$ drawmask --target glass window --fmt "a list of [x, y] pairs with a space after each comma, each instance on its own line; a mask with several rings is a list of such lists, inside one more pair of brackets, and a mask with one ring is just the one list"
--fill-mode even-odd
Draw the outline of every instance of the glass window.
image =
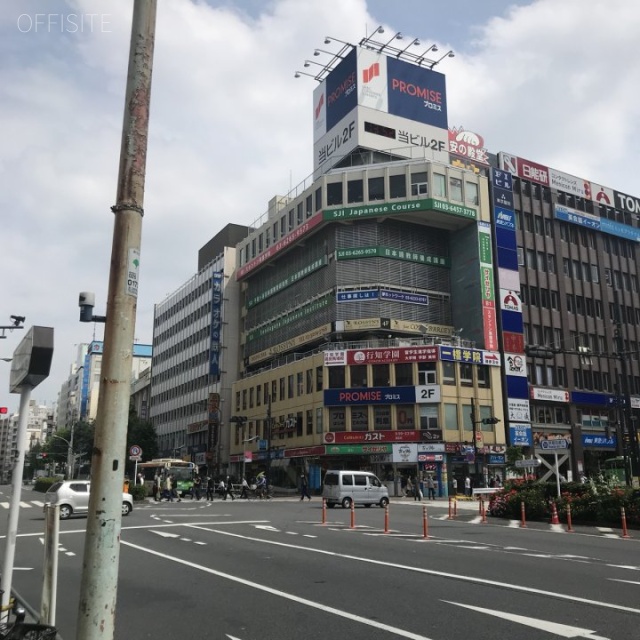
[[339, 205], [343, 204], [343, 195], [342, 182], [335, 183], [331, 183], [327, 184], [327, 206]]
[[316, 391], [322, 391], [323, 389], [323, 368], [324, 367], [320, 366], [316, 368]]
[[444, 428], [447, 430], [458, 430], [457, 406], [456, 404], [444, 403]]
[[432, 176], [433, 188], [433, 193], [434, 197], [439, 197], [446, 198], [446, 180], [445, 175], [433, 172]]
[[297, 390], [297, 395], [300, 396], [304, 394], [303, 376], [303, 372], [299, 372], [296, 374]]
[[351, 365], [350, 368], [350, 387], [368, 387], [367, 374], [367, 365]]
[[480, 365], [476, 367], [477, 383], [479, 388], [490, 388], [491, 384], [490, 367], [488, 366]]
[[471, 204], [477, 206], [479, 205], [479, 199], [478, 184], [470, 182], [465, 182], [465, 191], [466, 201]]
[[443, 382], [446, 385], [456, 385], [456, 373], [455, 362], [443, 361], [442, 360]]
[[413, 385], [413, 365], [410, 363], [400, 363], [395, 365], [396, 386], [409, 386]]
[[377, 177], [373, 178], [368, 178], [368, 196], [370, 201], [384, 200], [385, 196], [384, 185], [384, 177]]
[[460, 363], [460, 382], [462, 386], [473, 387], [473, 366], [469, 363]]
[[390, 386], [390, 380], [389, 365], [372, 365], [372, 386], [377, 387], [386, 386]]
[[438, 412], [438, 405], [420, 405], [420, 430], [431, 429], [439, 429]]
[[313, 393], [313, 371], [312, 369], [308, 369], [306, 373], [306, 393], [309, 394]]
[[318, 407], [317, 409], [316, 407], [316, 433], [323, 433], [323, 409], [322, 407]]
[[427, 171], [423, 172], [416, 172], [411, 174], [411, 195], [416, 196], [428, 196]]
[[315, 211], [319, 211], [323, 207], [322, 200], [322, 189], [321, 187], [315, 190]]
[[436, 363], [432, 362], [419, 362], [418, 365], [418, 384], [420, 385], [437, 384]]
[[396, 414], [397, 430], [415, 430], [415, 410], [414, 405], [396, 405]]
[[347, 191], [348, 203], [356, 203], [364, 201], [364, 193], [363, 180], [359, 179], [357, 180], [348, 180], [347, 185]]
[[342, 431], [346, 431], [345, 411], [345, 407], [333, 407], [329, 409], [329, 431], [333, 432]]
[[345, 388], [345, 368], [340, 366], [335, 367], [328, 367], [328, 388]]
[[452, 201], [463, 202], [462, 185], [462, 181], [460, 178], [450, 177], [449, 182], [449, 188], [450, 186], [449, 195], [449, 199]]
[[311, 410], [306, 410], [306, 435], [312, 435], [313, 433], [313, 411]]
[[285, 394], [285, 379], [286, 378], [282, 377], [279, 380], [279, 398], [281, 401], [285, 399], [286, 395]]
[[288, 398], [290, 399], [294, 397], [294, 378], [293, 374], [292, 374], [288, 376]]
[[368, 416], [368, 407], [365, 405], [361, 406], [355, 406], [351, 407], [351, 431], [369, 431]]
[[407, 193], [406, 186], [406, 178], [404, 174], [399, 175], [390, 175], [389, 178], [390, 198], [402, 198], [406, 197]]
[[391, 429], [391, 405], [377, 405], [373, 407], [374, 413], [374, 430], [378, 431]]

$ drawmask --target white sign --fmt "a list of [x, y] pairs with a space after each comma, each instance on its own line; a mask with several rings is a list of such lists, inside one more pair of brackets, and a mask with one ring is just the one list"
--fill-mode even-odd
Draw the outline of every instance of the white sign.
[[422, 385], [415, 388], [416, 403], [439, 403], [441, 400], [440, 385]]
[[510, 421], [521, 422], [530, 422], [530, 405], [528, 400], [508, 398], [508, 416]]
[[590, 191], [590, 187], [589, 183], [582, 179], [559, 171], [551, 168], [548, 169], [550, 186], [566, 193], [569, 193], [583, 198], [588, 197], [587, 192]]
[[125, 290], [126, 294], [137, 298], [138, 292], [139, 273], [140, 255], [139, 249], [135, 248], [129, 248], [128, 253], [127, 276], [127, 280]]
[[346, 365], [347, 354], [346, 350], [342, 350], [338, 351], [324, 351], [324, 366], [342, 366]]
[[522, 377], [526, 377], [527, 374], [525, 357], [522, 354], [506, 353], [504, 355], [505, 367], [505, 371], [507, 375]]
[[434, 444], [426, 443], [418, 443], [418, 453], [436, 453], [445, 451], [445, 443], [432, 443]]
[[568, 391], [558, 390], [543, 388], [531, 387], [531, 395], [532, 399], [537, 400], [568, 403], [570, 399]]
[[517, 291], [501, 289], [500, 291], [501, 309], [515, 312], [522, 313], [522, 303]]
[[136, 457], [140, 457], [142, 454], [142, 450], [140, 446], [136, 445], [132, 445], [129, 450], [130, 456]]
[[392, 462], [412, 462], [417, 462], [417, 443], [400, 443], [396, 444], [392, 444]]

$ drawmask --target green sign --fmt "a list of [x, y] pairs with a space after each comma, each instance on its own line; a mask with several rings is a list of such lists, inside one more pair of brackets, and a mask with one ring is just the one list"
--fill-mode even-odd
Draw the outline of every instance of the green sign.
[[448, 202], [435, 199], [426, 200], [429, 204], [428, 208], [434, 210], [475, 220], [477, 216], [475, 209], [459, 205], [455, 205]]
[[264, 336], [278, 329], [307, 316], [315, 313], [329, 305], [333, 298], [328, 294], [323, 297], [315, 300], [305, 305], [290, 313], [284, 315], [277, 319], [247, 333], [247, 342], [251, 341]]
[[249, 309], [286, 288], [292, 284], [324, 266], [327, 264], [327, 256], [323, 256], [310, 264], [296, 272], [292, 273], [283, 280], [273, 285], [247, 301], [247, 308]]
[[392, 451], [392, 444], [363, 444], [359, 445], [353, 444], [344, 444], [342, 445], [326, 445], [325, 451], [326, 455], [367, 455], [391, 453]]
[[429, 265], [445, 267], [450, 267], [450, 261], [448, 257], [433, 256], [421, 253], [379, 246], [373, 246], [371, 247], [354, 247], [350, 248], [336, 249], [336, 260], [343, 260], [358, 259], [376, 257], [382, 257]]
[[423, 211], [429, 211], [434, 210], [475, 220], [477, 216], [475, 209], [453, 204], [446, 201], [431, 198], [406, 201], [389, 202], [324, 210], [322, 219], [326, 221], [337, 220], [347, 220], [361, 218], [386, 216]]

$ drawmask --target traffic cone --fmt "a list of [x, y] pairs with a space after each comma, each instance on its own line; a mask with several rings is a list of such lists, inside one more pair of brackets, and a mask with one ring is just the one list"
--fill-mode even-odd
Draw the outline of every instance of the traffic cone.
[[560, 524], [557, 509], [556, 503], [552, 501], [551, 505], [552, 513], [551, 520], [551, 524]]

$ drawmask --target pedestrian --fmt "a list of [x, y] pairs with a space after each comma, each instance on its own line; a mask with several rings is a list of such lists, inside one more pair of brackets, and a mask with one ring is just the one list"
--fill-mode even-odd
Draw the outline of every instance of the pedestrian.
[[171, 475], [171, 492], [172, 498], [174, 498], [179, 502], [182, 500], [178, 491], [178, 484], [175, 475]]
[[248, 499], [249, 497], [248, 493], [249, 487], [248, 483], [245, 477], [243, 475], [241, 486], [242, 486], [241, 493], [239, 497], [241, 498]]
[[229, 496], [231, 497], [234, 502], [235, 498], [232, 491], [232, 484], [231, 479], [229, 475], [227, 475], [225, 485], [225, 490], [223, 499], [226, 500], [228, 495]]
[[194, 498], [199, 501], [201, 498], [202, 480], [199, 474], [196, 474], [193, 481], [193, 487], [191, 497], [192, 501]]
[[426, 485], [427, 483], [428, 499], [430, 500], [435, 499], [435, 485], [434, 481], [433, 476], [429, 475], [427, 478]]
[[457, 495], [457, 480], [455, 476], [454, 476], [452, 480], [452, 492], [454, 496]]
[[137, 475], [137, 484], [140, 485], [144, 485], [144, 477], [141, 471]]
[[226, 489], [225, 485], [224, 480], [225, 479], [221, 478], [220, 479], [217, 490], [221, 498], [224, 498], [225, 496]]
[[214, 500], [214, 481], [212, 476], [207, 476], [206, 479], [206, 498], [209, 502]]
[[168, 473], [164, 481], [164, 485], [163, 498], [166, 498], [167, 501], [173, 502], [173, 495], [172, 478]]
[[465, 478], [464, 482], [465, 490], [465, 495], [470, 497], [472, 494], [471, 484], [471, 480], [468, 474]]
[[411, 478], [407, 478], [406, 481], [404, 490], [404, 494], [408, 497], [410, 497], [414, 495], [414, 489], [413, 484], [411, 480]]
[[310, 502], [311, 498], [311, 497], [309, 493], [308, 486], [308, 482], [306, 477], [304, 473], [301, 476], [301, 496], [300, 500], [303, 501], [306, 496]]
[[416, 475], [414, 486], [414, 501], [421, 501], [422, 499], [422, 494], [420, 488], [419, 478]]

